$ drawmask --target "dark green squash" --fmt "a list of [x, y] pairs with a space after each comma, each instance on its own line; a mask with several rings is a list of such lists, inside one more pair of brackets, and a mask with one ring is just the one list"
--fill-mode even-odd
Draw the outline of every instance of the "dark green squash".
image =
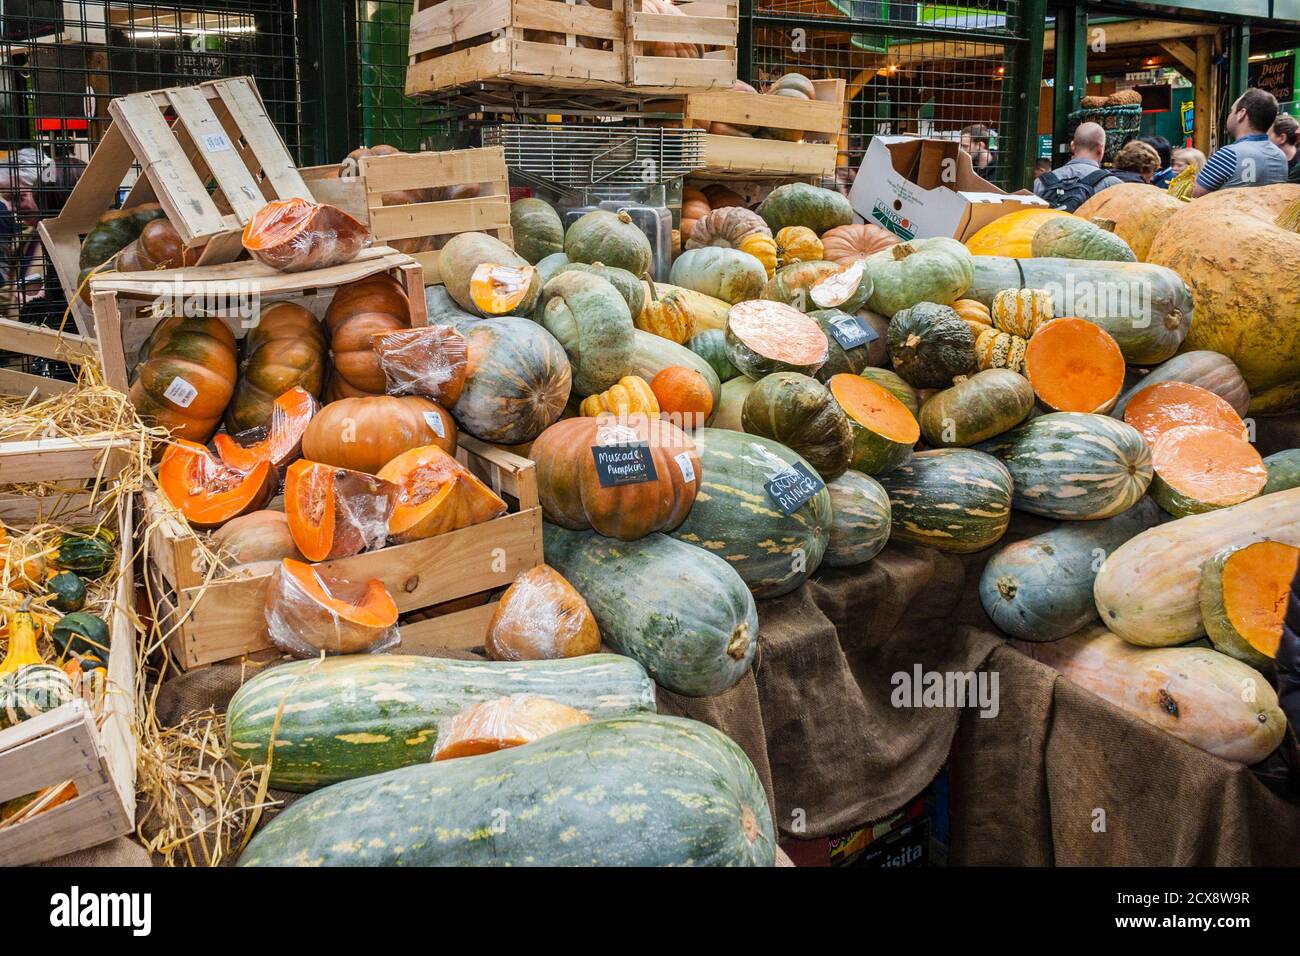
[[555, 271], [554, 276], [573, 271], [586, 272], [603, 278], [616, 288], [627, 304], [634, 323], [644, 307], [646, 299], [646, 287], [640, 279], [624, 269], [607, 266], [601, 263], [585, 263], [574, 262], [563, 265]]
[[80, 252], [79, 265], [81, 269], [88, 270], [101, 265], [138, 237], [148, 223], [166, 216], [161, 207], [156, 202], [126, 209], [109, 211], [102, 215], [83, 241]]
[[950, 306], [923, 302], [895, 314], [890, 322], [887, 338], [893, 369], [914, 388], [948, 388], [956, 376], [973, 374], [976, 370], [976, 361], [974, 336], [970, 328]]
[[51, 632], [51, 639], [63, 658], [72, 653], [83, 656], [93, 655], [103, 659], [107, 659], [111, 639], [108, 625], [100, 618], [83, 610], [63, 616], [55, 625]]
[[59, 569], [73, 571], [86, 578], [96, 579], [109, 572], [117, 559], [116, 534], [108, 528], [76, 528], [60, 537], [56, 563]]
[[877, 478], [892, 502], [890, 540], [931, 547], [949, 553], [970, 553], [989, 547], [1002, 538], [1009, 526], [1012, 494], [1012, 478], [1006, 467], [993, 457], [973, 449], [949, 448], [917, 453], [908, 462]]
[[741, 420], [744, 431], [779, 442], [799, 454], [829, 483], [848, 469], [854, 450], [853, 433], [847, 417], [826, 386], [811, 377], [793, 372], [779, 372], [761, 378], [747, 396], [742, 407]]
[[926, 444], [932, 447], [968, 447], [1001, 434], [1021, 423], [1034, 408], [1035, 398], [1032, 387], [1024, 376], [1006, 369], [989, 369], [976, 374], [931, 397], [920, 410], [919, 421]]
[[[858, 374], [865, 368], [885, 365], [889, 362], [886, 338], [889, 320], [865, 309], [852, 314], [837, 309], [825, 309], [809, 312], [810, 317], [816, 319], [826, 335], [828, 342], [828, 357], [826, 362], [815, 374], [820, 381], [825, 382], [835, 374], [846, 373]], [[869, 330], [869, 340], [847, 350], [842, 347], [834, 334], [834, 323], [845, 323], [855, 318]]]
[[549, 203], [539, 198], [528, 197], [517, 200], [511, 204], [510, 219], [514, 248], [528, 262], [535, 265], [545, 257], [563, 251], [564, 239], [564, 228], [559, 215]]
[[758, 206], [757, 211], [767, 224], [774, 235], [786, 226], [805, 226], [819, 235], [835, 227], [851, 224], [853, 220], [853, 210], [847, 197], [837, 192], [800, 182], [778, 185]]
[[731, 363], [727, 356], [725, 333], [723, 329], [709, 329], [698, 333], [689, 340], [687, 345], [691, 351], [708, 363], [721, 382], [725, 383], [741, 374]]
[[49, 578], [46, 582], [46, 591], [53, 596], [50, 606], [65, 614], [81, 610], [85, 603], [87, 590], [84, 581], [76, 574], [70, 571], [60, 571]]
[[645, 275], [651, 267], [652, 249], [648, 239], [626, 211], [614, 212], [603, 210], [596, 210], [587, 213], [570, 225], [565, 237], [564, 251], [572, 262], [597, 263], [624, 269], [636, 276]]
[[1267, 483], [1260, 493], [1262, 495], [1300, 487], [1300, 449], [1286, 449], [1264, 458], [1263, 462], [1267, 472]]
[[853, 470], [849, 470], [826, 486], [831, 497], [833, 517], [828, 546], [823, 559], [823, 565], [834, 567], [859, 565], [871, 560], [882, 550], [889, 538], [891, 522], [891, 507], [888, 495], [876, 479]]

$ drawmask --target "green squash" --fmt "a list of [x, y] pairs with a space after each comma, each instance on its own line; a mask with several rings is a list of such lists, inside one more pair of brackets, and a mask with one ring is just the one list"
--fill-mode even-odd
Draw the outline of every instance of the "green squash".
[[764, 486], [770, 477], [800, 462], [812, 472], [811, 466], [789, 448], [763, 437], [719, 428], [703, 428], [694, 434], [702, 470], [701, 486], [687, 520], [671, 533], [673, 537], [717, 554], [736, 570], [757, 598], [777, 597], [798, 588], [819, 567], [828, 542], [832, 516], [829, 492], [822, 489], [791, 515], [785, 515], [771, 500]]
[[965, 246], [953, 239], [939, 237], [928, 239], [917, 239], [897, 244], [872, 255], [865, 260], [874, 287], [868, 304], [875, 311], [891, 317], [900, 311], [922, 303], [950, 304], [965, 296], [974, 276], [975, 258]]
[[539, 198], [528, 197], [517, 200], [510, 206], [510, 221], [515, 251], [530, 263], [535, 265], [545, 257], [562, 252], [564, 248], [564, 227], [559, 215], [549, 203]]
[[74, 700], [70, 678], [58, 667], [44, 663], [26, 665], [0, 677], [0, 729], [4, 729], [53, 710]]
[[814, 311], [817, 307], [810, 296], [811, 288], [828, 276], [837, 273], [840, 268], [839, 264], [823, 260], [809, 260], [789, 264], [778, 269], [771, 278], [766, 280], [761, 290], [761, 298], [790, 305], [802, 312]]
[[853, 211], [847, 197], [834, 191], [799, 182], [778, 186], [759, 205], [757, 211], [767, 224], [774, 235], [786, 226], [805, 226], [820, 235], [832, 228], [853, 223]]
[[803, 457], [826, 482], [832, 481], [847, 471], [853, 452], [853, 433], [847, 417], [825, 385], [811, 377], [793, 372], [778, 372], [759, 379], [746, 398], [742, 408], [741, 421], [744, 432], [771, 439], [784, 445]]
[[632, 372], [633, 340], [634, 326], [631, 314], [623, 297], [611, 283], [596, 275], [562, 271], [546, 284], [543, 295], [542, 325], [563, 347], [572, 365], [572, 391], [584, 396], [604, 391]]
[[1267, 483], [1259, 494], [1264, 495], [1293, 488], [1300, 487], [1300, 449], [1287, 449], [1265, 457], [1263, 462], [1267, 471]]
[[895, 372], [886, 368], [869, 367], [861, 370], [858, 374], [880, 386], [898, 398], [919, 421], [920, 405], [920, 398], [917, 390]]
[[630, 215], [624, 211], [595, 210], [584, 215], [569, 226], [564, 242], [564, 251], [572, 262], [602, 263], [607, 266], [624, 269], [638, 277], [650, 271], [653, 252], [648, 238], [634, 223]]
[[766, 271], [757, 258], [740, 250], [719, 246], [709, 246], [686, 250], [674, 261], [669, 278], [670, 283], [732, 304], [759, 297], [767, 280]]
[[643, 282], [626, 270], [607, 266], [600, 263], [591, 264], [583, 263], [568, 263], [555, 270], [554, 275], [558, 275], [573, 271], [579, 271], [599, 276], [612, 284], [623, 297], [634, 320], [639, 316], [645, 304], [647, 292]]
[[823, 566], [840, 567], [859, 565], [870, 561], [883, 549], [889, 538], [891, 522], [891, 507], [888, 495], [878, 480], [853, 470], [849, 470], [828, 484], [833, 516], [828, 545], [823, 558]]
[[1002, 546], [986, 564], [979, 585], [979, 595], [985, 611], [1000, 630], [1012, 638], [1030, 642], [1045, 642], [1063, 639], [1096, 619], [1098, 615], [1093, 595], [1093, 585], [1105, 557], [1134, 536], [1160, 523], [1163, 516], [1155, 502], [1147, 496], [1129, 509], [1113, 517], [1096, 521], [1063, 523], [1044, 533]]
[[1135, 428], [1103, 415], [1067, 412], [1041, 415], [991, 441], [980, 444], [979, 449], [1001, 459], [1015, 479], [1014, 508], [1058, 520], [1088, 520], [1112, 517], [1135, 505], [1147, 491], [1153, 476], [1150, 450]]
[[70, 571], [60, 571], [49, 578], [46, 582], [46, 592], [54, 596], [50, 604], [54, 609], [66, 614], [81, 610], [85, 603], [87, 591], [84, 581], [76, 574]]
[[736, 684], [749, 669], [757, 646], [758, 622], [754, 599], [737, 573], [723, 557], [656, 532], [636, 541], [618, 541], [589, 532], [571, 531], [546, 523], [543, 532], [545, 558], [583, 597], [596, 620], [604, 642], [619, 653], [638, 661], [658, 684], [683, 696], [700, 697], [720, 694]]
[[[816, 376], [820, 381], [827, 382], [834, 374], [847, 373], [857, 374], [870, 367], [888, 364], [888, 351], [886, 341], [888, 320], [868, 310], [859, 310], [855, 316], [838, 309], [823, 309], [808, 313], [810, 317], [815, 319], [825, 332], [828, 343], [828, 357], [826, 363], [817, 371]], [[869, 330], [869, 341], [846, 350], [833, 333], [835, 324], [848, 322], [854, 318]]]
[[697, 721], [657, 715], [642, 715], [576, 725], [523, 746], [478, 756], [426, 763], [375, 777], [341, 784], [303, 799], [277, 815], [251, 842], [240, 858], [239, 866], [498, 866], [527, 867], [772, 866], [775, 860], [776, 837], [763, 785], [745, 753], [725, 735]]
[[58, 568], [75, 572], [84, 577], [92, 580], [100, 578], [112, 569], [117, 559], [117, 534], [108, 528], [78, 528], [60, 536], [56, 564]]
[[1083, 260], [1136, 262], [1137, 258], [1129, 244], [1112, 230], [1100, 227], [1092, 221], [1072, 216], [1059, 216], [1048, 219], [1034, 232], [1031, 242], [1032, 257], [1044, 258], [1051, 257]]
[[890, 541], [933, 547], [947, 553], [971, 553], [991, 546], [1003, 537], [1009, 525], [1012, 495], [1012, 478], [1006, 467], [993, 457], [973, 449], [949, 448], [916, 453], [910, 461], [877, 478], [890, 497], [891, 509]]
[[60, 653], [61, 658], [72, 654], [83, 655], [93, 655], [107, 660], [111, 640], [108, 626], [102, 619], [88, 612], [78, 611], [66, 615], [57, 622], [51, 632], [51, 640]]
[[396, 654], [340, 656], [293, 662], [260, 672], [238, 689], [227, 708], [228, 754], [235, 761], [264, 764], [273, 725], [277, 741], [268, 781], [272, 788], [303, 792], [345, 780], [384, 772], [414, 764], [429, 763], [436, 743], [440, 719], [450, 717], [475, 704], [505, 696], [534, 693], [574, 707], [597, 719], [655, 710], [654, 685], [640, 665], [627, 657], [602, 653], [561, 660], [506, 662], [468, 661]]
[[[1250, 641], [1234, 622], [1225, 599], [1223, 578], [1228, 562], [1235, 554], [1248, 548], [1263, 547], [1261, 559], [1270, 563], [1280, 559], [1280, 551], [1288, 547], [1274, 542], [1257, 542], [1243, 547], [1229, 547], [1219, 551], [1202, 564], [1198, 595], [1202, 620], [1207, 636], [1216, 650], [1266, 673], [1273, 673], [1276, 661]], [[1280, 631], [1273, 634], [1280, 637]]]
[[712, 392], [715, 414], [722, 397], [722, 383], [710, 363], [687, 347], [640, 329], [635, 329], [633, 335], [632, 374], [640, 377], [648, 383], [660, 372], [669, 367], [685, 367], [700, 372]]
[[690, 350], [707, 362], [723, 384], [741, 374], [731, 363], [726, 354], [725, 333], [722, 329], [708, 329], [693, 336], [687, 344]]
[[82, 242], [79, 258], [79, 267], [83, 270], [90, 270], [106, 262], [130, 243], [139, 237], [145, 226], [157, 219], [166, 218], [160, 204], [150, 203], [124, 210], [111, 210], [103, 214]]
[[949, 306], [930, 302], [922, 302], [896, 313], [888, 326], [887, 342], [894, 370], [915, 388], [948, 388], [955, 377], [972, 375], [976, 370], [975, 342], [972, 330]]
[[1021, 423], [1031, 412], [1035, 403], [1035, 395], [1029, 381], [1019, 374], [1005, 369], [989, 369], [978, 373], [932, 396], [921, 409], [919, 421], [926, 444], [932, 447], [968, 447], [997, 436]]
[[564, 252], [556, 252], [541, 259], [535, 265], [542, 287], [564, 267], [570, 265], [570, 258]]

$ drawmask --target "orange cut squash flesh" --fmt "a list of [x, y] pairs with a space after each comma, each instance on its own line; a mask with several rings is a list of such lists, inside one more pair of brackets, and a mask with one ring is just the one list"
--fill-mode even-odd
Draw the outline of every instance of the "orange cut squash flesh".
[[372, 349], [377, 354], [387, 385], [388, 395], [421, 395], [449, 408], [459, 399], [468, 376], [468, 354], [466, 340], [460, 332], [448, 325], [433, 325], [375, 333], [372, 337]]
[[1165, 510], [1179, 517], [1242, 503], [1258, 495], [1267, 482], [1267, 470], [1257, 450], [1242, 438], [1207, 425], [1185, 425], [1165, 431], [1152, 447], [1152, 495]]
[[776, 371], [792, 371], [811, 375], [825, 363], [829, 354], [828, 339], [817, 321], [794, 308], [781, 302], [765, 300], [750, 300], [734, 304], [728, 312], [725, 331], [728, 356], [737, 369], [749, 377], [757, 379]]
[[329, 654], [374, 653], [394, 646], [401, 640], [397, 626], [398, 610], [392, 596], [382, 582], [376, 579], [360, 583], [330, 576], [314, 566], [286, 557], [268, 581], [264, 610], [269, 640], [280, 650], [301, 658], [315, 657], [322, 651]]
[[218, 460], [204, 445], [178, 439], [166, 449], [159, 466], [158, 482], [163, 495], [179, 510], [192, 527], [201, 530], [215, 529], [232, 519], [264, 507], [274, 494], [278, 483], [276, 472], [268, 461], [260, 461], [247, 471], [235, 469]]
[[535, 280], [535, 269], [532, 265], [512, 266], [493, 263], [482, 263], [474, 269], [470, 279], [470, 296], [475, 305], [486, 315], [507, 315], [520, 305], [528, 294]]
[[272, 404], [271, 419], [260, 439], [247, 443], [240, 443], [237, 439], [249, 434], [245, 432], [233, 438], [226, 433], [220, 433], [213, 438], [217, 453], [223, 463], [240, 471], [251, 471], [259, 461], [269, 461], [277, 473], [301, 455], [302, 437], [311, 419], [319, 408], [316, 399], [303, 388], [296, 386], [277, 397]]
[[397, 500], [389, 521], [389, 535], [394, 542], [399, 543], [422, 539], [488, 521], [507, 512], [507, 504], [486, 485], [453, 457], [434, 444], [409, 450], [394, 458], [378, 472], [378, 477], [397, 487]]
[[1169, 381], [1155, 384], [1136, 393], [1130, 400], [1124, 411], [1124, 421], [1136, 429], [1151, 447], [1168, 430], [1187, 425], [1205, 425], [1248, 440], [1248, 431], [1241, 417], [1225, 399], [1207, 389], [1187, 383]]
[[364, 473], [301, 459], [288, 466], [285, 477], [284, 502], [290, 533], [297, 548], [308, 561], [334, 560], [381, 547], [388, 538], [390, 517], [398, 497], [398, 489], [383, 479]]
[[292, 272], [324, 268], [349, 262], [371, 243], [372, 237], [365, 225], [335, 206], [294, 197], [266, 203], [245, 225], [241, 238], [243, 246], [256, 260], [279, 271]]
[[851, 467], [868, 475], [882, 474], [904, 463], [910, 458], [913, 447], [920, 438], [920, 427], [915, 416], [898, 398], [876, 383], [851, 373], [840, 373], [831, 377], [828, 383], [832, 396], [848, 417], [853, 437]]
[[1300, 548], [1279, 542], [1261, 541], [1233, 552], [1225, 561], [1222, 574], [1222, 591], [1224, 611], [1236, 631], [1258, 652], [1269, 659], [1275, 659], [1279, 650], [1284, 620], [1287, 611], [1292, 582], [1300, 565]]
[[1113, 407], [1122, 392], [1126, 368], [1123, 354], [1112, 336], [1098, 325], [1079, 318], [1060, 318], [1040, 326], [1029, 340], [1025, 355], [1026, 376], [1039, 400], [1055, 411], [1103, 414]]
[[484, 701], [470, 707], [444, 722], [439, 731], [433, 759], [443, 760], [488, 753], [529, 743], [561, 730], [591, 721], [587, 714], [573, 707], [536, 695], [518, 695]]

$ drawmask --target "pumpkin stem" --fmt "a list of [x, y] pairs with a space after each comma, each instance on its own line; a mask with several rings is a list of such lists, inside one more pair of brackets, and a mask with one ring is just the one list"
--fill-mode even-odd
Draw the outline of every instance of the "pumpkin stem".
[[921, 344], [922, 340], [918, 335], [911, 333], [905, 341], [905, 345], [910, 348], [915, 348]]
[[1091, 220], [1092, 224], [1105, 231], [1113, 233], [1115, 232], [1117, 224], [1115, 220], [1101, 217], [1093, 217]]
[[750, 642], [748, 623], [743, 623], [736, 628], [727, 644], [727, 655], [736, 660], [743, 659], [748, 649]]
[[618, 218], [621, 223], [631, 223], [632, 219], [629, 213], [625, 210], [620, 210], [618, 213]]
[[642, 274], [641, 279], [647, 283], [649, 287], [651, 301], [655, 303], [659, 301], [654, 280], [650, 277], [648, 272]]
[[1019, 588], [1012, 577], [1008, 576], [1002, 576], [997, 581], [997, 588], [1000, 595], [1003, 599], [1009, 601], [1014, 599]]
[[892, 248], [892, 254], [895, 261], [900, 261], [911, 255], [917, 250], [909, 243], [904, 242], [896, 244]]

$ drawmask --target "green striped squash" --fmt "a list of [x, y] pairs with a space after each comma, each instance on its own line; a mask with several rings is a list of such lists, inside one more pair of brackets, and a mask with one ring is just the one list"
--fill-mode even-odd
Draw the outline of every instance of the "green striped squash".
[[775, 597], [796, 589], [821, 563], [829, 538], [832, 512], [829, 492], [823, 489], [791, 515], [785, 516], [770, 499], [763, 485], [773, 475], [800, 462], [812, 472], [813, 468], [796, 453], [769, 439], [724, 429], [708, 428], [697, 431], [694, 436], [703, 471], [700, 489], [686, 521], [671, 533], [673, 537], [717, 554], [736, 570], [756, 597]]
[[757, 644], [758, 622], [753, 598], [736, 572], [721, 558], [658, 533], [627, 543], [588, 532], [570, 531], [545, 522], [543, 535], [545, 558], [584, 598], [600, 628], [603, 641], [615, 650], [641, 663], [657, 683], [676, 693], [697, 698], [721, 693], [737, 683], [750, 667]]
[[1262, 459], [1268, 474], [1267, 482], [1260, 495], [1300, 487], [1300, 449], [1287, 449], [1266, 457]]
[[1111, 517], [1133, 506], [1147, 491], [1153, 476], [1150, 450], [1138, 432], [1129, 425], [1099, 414], [1065, 412], [1042, 415], [978, 448], [1002, 460], [1015, 480], [1013, 508], [1060, 520], [1087, 520]]
[[70, 679], [59, 667], [48, 664], [28, 664], [0, 678], [0, 728], [9, 727], [53, 710], [72, 701], [73, 693]]
[[269, 782], [272, 788], [304, 792], [344, 780], [371, 775], [430, 760], [436, 743], [438, 719], [455, 715], [471, 705], [503, 696], [534, 693], [575, 707], [598, 719], [655, 710], [653, 684], [637, 661], [606, 653], [552, 661], [486, 662], [385, 654], [342, 656], [284, 664], [259, 673], [237, 691], [227, 708], [228, 746], [231, 757], [245, 762], [265, 764], [271, 729], [280, 716]]
[[763, 786], [745, 753], [724, 734], [696, 721], [656, 714], [579, 724], [520, 747], [472, 757], [425, 763], [371, 778], [339, 784], [296, 802], [256, 835], [239, 861], [244, 866], [772, 866], [775, 858], [775, 833]]
[[949, 553], [970, 553], [989, 547], [1002, 538], [1009, 524], [1013, 481], [1006, 467], [987, 454], [972, 449], [950, 448], [917, 453], [905, 464], [877, 478], [889, 497], [891, 508], [890, 540], [928, 546]]
[[849, 470], [828, 484], [833, 516], [828, 545], [823, 560], [824, 565], [838, 567], [858, 565], [870, 561], [883, 549], [890, 535], [891, 511], [889, 496], [878, 481], [857, 471]]
[[708, 363], [721, 382], [726, 383], [742, 374], [732, 365], [726, 354], [725, 332], [721, 329], [708, 329], [694, 335], [686, 345], [691, 351]]
[[932, 396], [921, 410], [919, 421], [926, 443], [933, 447], [968, 447], [1002, 434], [1023, 421], [1033, 409], [1035, 398], [1032, 386], [1024, 376], [1010, 370], [994, 368], [982, 371]]

